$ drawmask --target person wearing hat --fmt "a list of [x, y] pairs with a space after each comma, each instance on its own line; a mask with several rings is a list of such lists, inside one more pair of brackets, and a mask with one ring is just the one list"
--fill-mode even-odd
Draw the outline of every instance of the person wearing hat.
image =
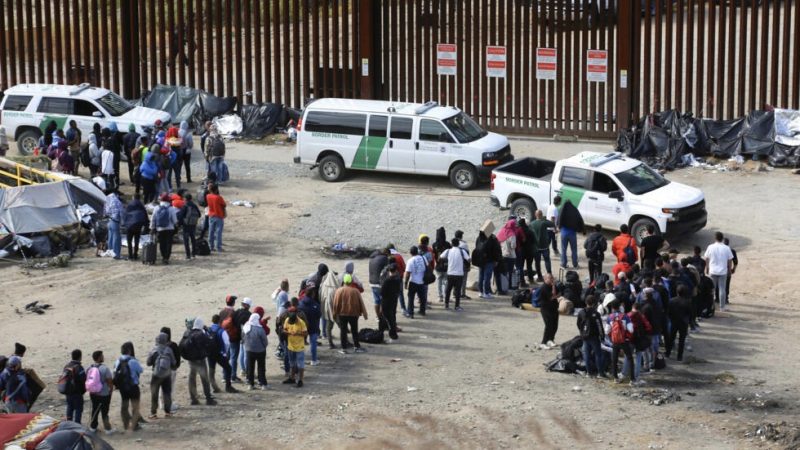
[[[454, 237], [458, 240], [459, 244], [458, 246], [463, 249], [468, 256], [470, 253], [469, 246], [467, 242], [463, 238], [463, 234], [464, 234], [462, 230], [458, 230], [454, 233]], [[468, 295], [467, 297], [466, 289], [468, 277], [468, 271], [470, 270], [471, 266], [465, 268], [466, 270], [463, 277], [461, 288], [461, 299], [471, 299]]]
[[157, 238], [162, 259], [165, 265], [169, 264], [169, 260], [172, 252], [172, 241], [178, 221], [176, 212], [171, 205], [171, 199], [168, 193], [161, 194], [159, 205], [154, 209], [151, 220], [150, 228]]
[[[246, 376], [246, 352], [241, 349], [241, 332], [239, 332], [238, 339], [234, 339], [229, 330], [230, 341], [231, 341], [230, 363], [232, 375], [232, 381], [237, 382], [242, 382], [242, 379], [237, 376], [237, 366], [241, 365], [243, 376]], [[251, 315], [252, 299], [246, 297], [242, 300], [240, 309], [236, 310], [234, 313], [232, 326], [237, 328], [237, 330], [241, 330], [244, 325], [248, 322]]]
[[363, 302], [360, 292], [352, 285], [353, 281], [351, 275], [345, 273], [344, 280], [344, 285], [337, 290], [334, 297], [333, 306], [333, 314], [334, 318], [339, 324], [340, 328], [341, 348], [340, 353], [346, 354], [347, 331], [349, 326], [351, 332], [356, 353], [362, 353], [366, 351], [361, 348], [358, 335], [358, 322], [359, 316], [363, 316], [364, 320], [368, 320], [368, 314]]
[[5, 369], [0, 373], [0, 392], [3, 392], [3, 400], [5, 411], [10, 414], [17, 413], [27, 413], [30, 393], [24, 371], [22, 369], [22, 360], [20, 356], [14, 355], [8, 359]]
[[[288, 315], [283, 324], [282, 331], [287, 339], [287, 349], [288, 357], [291, 369], [291, 374], [282, 384], [288, 384], [295, 383], [298, 388], [303, 387], [303, 381], [305, 362], [304, 364], [305, 337], [309, 335], [306, 323], [298, 315], [298, 309], [293, 306], [288, 309]], [[356, 345], [358, 349], [358, 342], [356, 339]], [[315, 340], [315, 337], [310, 339]]]
[[426, 315], [427, 297], [427, 286], [424, 281], [424, 276], [426, 271], [427, 263], [417, 246], [412, 246], [409, 251], [411, 256], [407, 264], [404, 276], [404, 287], [408, 293], [408, 301], [407, 303], [408, 313], [407, 317], [414, 319], [414, 303], [415, 295], [419, 297], [420, 306], [419, 313], [422, 317]]

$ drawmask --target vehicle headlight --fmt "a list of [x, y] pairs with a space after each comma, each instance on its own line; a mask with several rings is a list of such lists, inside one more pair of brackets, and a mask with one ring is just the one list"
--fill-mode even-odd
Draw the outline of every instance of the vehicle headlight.
[[484, 152], [482, 155], [482, 156], [484, 160], [489, 159], [494, 159], [498, 156], [496, 152]]
[[675, 208], [663, 208], [662, 211], [662, 213], [667, 214], [677, 214], [679, 211], [679, 209]]

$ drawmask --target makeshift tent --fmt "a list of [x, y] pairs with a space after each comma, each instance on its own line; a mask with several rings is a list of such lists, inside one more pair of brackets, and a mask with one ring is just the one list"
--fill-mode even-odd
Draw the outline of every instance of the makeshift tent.
[[276, 127], [285, 125], [288, 120], [288, 115], [285, 113], [282, 105], [271, 103], [260, 103], [262, 104], [242, 105], [239, 112], [243, 123], [243, 129], [239, 137], [251, 139], [260, 139], [274, 132]]
[[192, 128], [197, 131], [202, 130], [205, 122], [211, 120], [215, 117], [233, 112], [236, 107], [237, 101], [236, 97], [217, 97], [202, 90], [181, 86], [156, 85], [154, 89], [135, 103], [139, 105], [168, 112], [172, 116], [172, 121], [175, 125], [186, 120]]
[[4, 224], [10, 232], [17, 234], [43, 233], [53, 230], [73, 227], [79, 225], [80, 219], [76, 209], [82, 205], [87, 205], [97, 212], [102, 212], [105, 198], [102, 192], [92, 184], [84, 180], [76, 179], [70, 179], [64, 181], [17, 187], [8, 188], [0, 190], [0, 223]]
[[47, 436], [36, 448], [36, 450], [113, 450], [113, 448], [99, 437], [97, 433], [92, 432], [82, 425], [68, 421], [64, 421], [59, 424], [56, 430]]
[[59, 421], [49, 416], [42, 414], [37, 414], [30, 413], [26, 414], [0, 414], [0, 444], [4, 445], [4, 450], [19, 450], [31, 448], [35, 448], [46, 436], [57, 428]]
[[728, 120], [698, 119], [689, 114], [682, 114], [675, 109], [645, 116], [631, 129], [621, 131], [617, 143], [617, 150], [644, 161], [655, 168], [672, 170], [683, 165], [683, 156], [690, 153], [698, 157], [710, 155], [720, 158], [729, 158], [735, 156], [765, 158], [775, 167], [796, 167], [800, 158], [800, 111], [775, 109], [770, 111], [755, 110], [745, 117]]

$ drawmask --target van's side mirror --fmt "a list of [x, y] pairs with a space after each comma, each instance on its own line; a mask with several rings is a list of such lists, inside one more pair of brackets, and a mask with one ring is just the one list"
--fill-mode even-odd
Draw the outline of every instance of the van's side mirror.
[[439, 136], [439, 141], [444, 143], [448, 143], [452, 142], [450, 137], [448, 133], [444, 132], [441, 132]]
[[92, 114], [93, 117], [99, 118], [103, 118], [105, 116], [99, 111], [94, 111]]
[[621, 202], [622, 202], [624, 198], [624, 193], [620, 190], [617, 190], [613, 191], [608, 194], [609, 198], [615, 199]]

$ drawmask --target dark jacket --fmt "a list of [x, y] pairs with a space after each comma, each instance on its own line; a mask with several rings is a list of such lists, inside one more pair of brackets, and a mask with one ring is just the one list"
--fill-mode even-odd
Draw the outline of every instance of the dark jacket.
[[124, 223], [127, 228], [132, 228], [136, 226], [145, 226], [148, 222], [148, 216], [144, 205], [140, 200], [132, 199], [125, 208]]
[[302, 312], [306, 318], [307, 333], [311, 334], [319, 334], [320, 330], [319, 323], [320, 325], [321, 314], [320, 303], [306, 296], [298, 303], [298, 310]]
[[202, 214], [200, 210], [196, 204], [192, 201], [186, 201], [183, 207], [178, 211], [177, 216], [178, 221], [180, 225], [187, 226], [184, 222], [190, 208], [195, 210], [197, 214], [198, 218], [202, 218]]
[[664, 311], [660, 303], [654, 299], [645, 301], [641, 308], [641, 312], [647, 319], [651, 325], [652, 329], [652, 334], [659, 335], [663, 332], [664, 316]]
[[691, 321], [692, 311], [691, 297], [682, 297], [678, 296], [671, 299], [669, 303], [669, 314], [670, 320], [674, 327], [680, 324], [688, 325]]
[[402, 289], [402, 281], [398, 275], [393, 276], [389, 276], [385, 279], [381, 285], [381, 291], [382, 305], [388, 303], [386, 302], [394, 301], [396, 306], [397, 300]]
[[525, 239], [522, 244], [522, 252], [524, 257], [532, 258], [537, 248], [536, 236], [535, 234], [528, 224], [521, 228], [525, 236]]
[[484, 233], [480, 232], [476, 240], [474, 249], [471, 256], [471, 260], [472, 264], [478, 267], [483, 267], [488, 260], [486, 244], [488, 239]]
[[576, 231], [582, 231], [584, 228], [584, 221], [578, 209], [573, 205], [571, 201], [567, 200], [563, 206], [558, 217], [558, 228], [564, 228]]
[[[602, 341], [604, 334], [604, 330], [601, 317], [596, 309], [583, 308], [579, 313], [577, 319], [577, 327], [579, 332], [583, 338], [590, 337], [596, 337]], [[584, 337], [584, 325], [588, 326], [587, 327], [588, 334]]]
[[[242, 326], [248, 322], [251, 315], [253, 311], [249, 309], [240, 308], [234, 312], [233, 320], [235, 325], [241, 329]], [[241, 338], [235, 341], [231, 339], [232, 342], [240, 342]]]
[[387, 256], [380, 251], [374, 251], [370, 257], [369, 264], [369, 281], [370, 285], [379, 286], [380, 284], [380, 275], [383, 269], [388, 265], [389, 261]]
[[499, 242], [494, 234], [493, 234], [488, 237], [485, 246], [485, 250], [487, 258], [486, 262], [492, 262], [499, 263], [503, 261], [502, 250]]
[[[607, 241], [601, 232], [593, 232], [586, 240], [584, 244], [584, 248], [586, 251], [586, 256], [591, 260], [602, 262], [604, 259], [604, 254], [607, 249]], [[596, 241], [596, 254], [590, 254], [590, 246], [594, 246]]]

